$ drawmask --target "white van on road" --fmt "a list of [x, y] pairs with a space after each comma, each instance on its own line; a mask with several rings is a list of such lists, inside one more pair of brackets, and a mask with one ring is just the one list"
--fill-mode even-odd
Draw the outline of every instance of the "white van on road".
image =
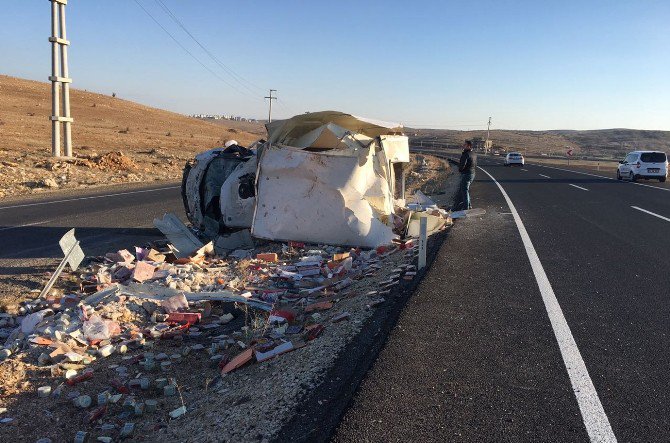
[[625, 178], [634, 181], [641, 178], [648, 179], [657, 179], [661, 182], [665, 182], [668, 174], [668, 157], [664, 152], [656, 151], [635, 151], [628, 154], [624, 160], [620, 161], [617, 170], [617, 179], [621, 180]]

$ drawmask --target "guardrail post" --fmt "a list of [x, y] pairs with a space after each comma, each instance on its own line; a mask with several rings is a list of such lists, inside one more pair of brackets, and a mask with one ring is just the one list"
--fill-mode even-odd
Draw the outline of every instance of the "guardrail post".
[[419, 245], [418, 269], [421, 270], [426, 266], [426, 260], [427, 238], [427, 217], [423, 216], [420, 219]]

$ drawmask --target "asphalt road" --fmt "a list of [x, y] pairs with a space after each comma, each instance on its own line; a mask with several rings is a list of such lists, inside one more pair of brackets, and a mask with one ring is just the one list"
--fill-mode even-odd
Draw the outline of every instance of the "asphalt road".
[[89, 255], [103, 254], [113, 248], [139, 246], [154, 238], [159, 238], [160, 233], [153, 228], [153, 218], [162, 216], [166, 212], [173, 212], [182, 217], [184, 212], [179, 187], [177, 183], [136, 187], [111, 188], [83, 191], [77, 194], [56, 192], [41, 198], [28, 198], [0, 204], [0, 242], [3, 246], [0, 250], [0, 260], [23, 260], [63, 256], [57, 243], [61, 236], [73, 227], [83, 249]]
[[458, 221], [423, 282], [406, 309], [338, 429], [334, 441], [613, 441], [670, 441], [670, 379], [667, 375], [670, 359], [670, 190], [664, 186], [646, 186], [536, 165], [507, 168], [495, 159], [481, 159], [479, 164], [499, 182], [515, 207], [532, 247], [525, 243], [511, 210], [495, 182], [480, 170], [473, 186], [474, 206], [486, 208], [485, 217]]

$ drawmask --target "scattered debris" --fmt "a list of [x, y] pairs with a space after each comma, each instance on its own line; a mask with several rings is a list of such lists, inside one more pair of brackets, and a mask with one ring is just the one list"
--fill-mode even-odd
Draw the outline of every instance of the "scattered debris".
[[[0, 330], [4, 333], [0, 359], [28, 362], [51, 376], [30, 387], [45, 402], [56, 401], [72, 413], [81, 408], [82, 439], [121, 439], [146, 435], [145, 421], [152, 421], [152, 426], [164, 426], [167, 418], [174, 419], [186, 414], [184, 399], [193, 385], [186, 387], [174, 377], [196, 362], [203, 389], [223, 392], [245, 377], [305, 356], [309, 349], [336, 333], [359, 327], [361, 315], [384, 304], [392, 288], [416, 276], [416, 246], [410, 228], [415, 216], [436, 217], [435, 232], [450, 224], [449, 214], [417, 196], [395, 208], [394, 217], [403, 218], [389, 241], [372, 249], [301, 241], [274, 242], [254, 241], [248, 228], [231, 232], [220, 225], [212, 235], [186, 227], [175, 215], [167, 214], [155, 224], [169, 240], [112, 252], [100, 257], [89, 257], [85, 267], [62, 277], [70, 284], [63, 294], [52, 291], [21, 304], [18, 314], [0, 314]], [[242, 405], [251, 397], [239, 395], [229, 404]], [[190, 415], [198, 408], [197, 403], [187, 402]]]
[[200, 249], [204, 246], [200, 240], [173, 214], [169, 213], [164, 215], [163, 219], [155, 219], [154, 224], [169, 240], [175, 249], [174, 254], [179, 258], [187, 257]]
[[451, 214], [452, 219], [457, 219], [461, 218], [481, 216], [486, 214], [486, 210], [482, 208], [475, 208], [467, 210], [456, 211]]

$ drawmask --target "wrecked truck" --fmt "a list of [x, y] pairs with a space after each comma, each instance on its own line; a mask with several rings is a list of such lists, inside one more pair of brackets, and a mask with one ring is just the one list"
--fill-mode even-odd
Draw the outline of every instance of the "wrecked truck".
[[239, 229], [250, 229], [253, 236], [260, 239], [341, 245], [371, 248], [390, 243], [399, 236], [393, 231], [399, 222], [394, 207], [404, 205], [404, 164], [410, 161], [408, 142], [401, 125], [363, 118], [335, 111], [325, 111], [304, 114], [266, 124], [268, 138], [254, 143], [247, 149], [234, 146], [213, 149], [200, 154], [185, 166], [182, 184], [182, 194], [187, 215], [192, 225], [210, 237]]

